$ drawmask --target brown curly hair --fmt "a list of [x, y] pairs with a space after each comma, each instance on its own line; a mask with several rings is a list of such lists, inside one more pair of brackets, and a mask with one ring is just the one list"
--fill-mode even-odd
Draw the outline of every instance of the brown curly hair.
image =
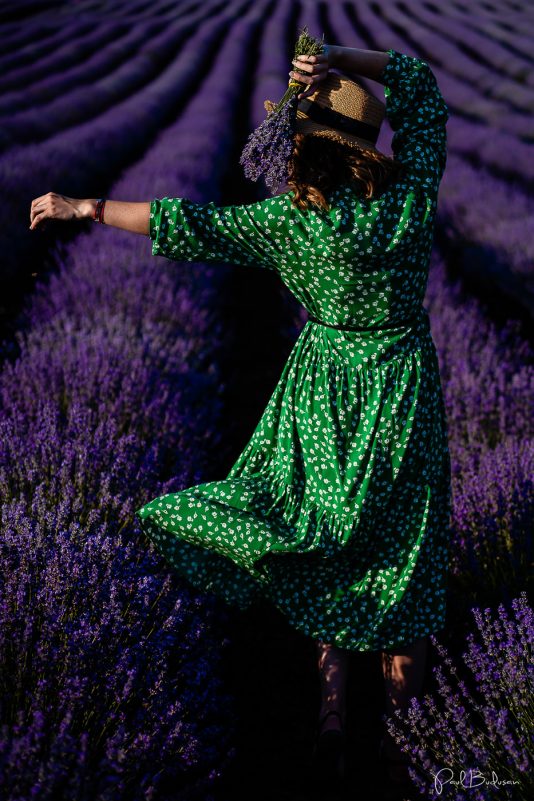
[[392, 157], [372, 151], [366, 151], [323, 136], [316, 136], [312, 134], [294, 133], [294, 148], [289, 164], [287, 185], [294, 191], [293, 205], [302, 210], [308, 209], [311, 204], [327, 211], [331, 208], [326, 196], [340, 185], [351, 184], [366, 198], [373, 198], [385, 188], [391, 177], [402, 170], [403, 165]]

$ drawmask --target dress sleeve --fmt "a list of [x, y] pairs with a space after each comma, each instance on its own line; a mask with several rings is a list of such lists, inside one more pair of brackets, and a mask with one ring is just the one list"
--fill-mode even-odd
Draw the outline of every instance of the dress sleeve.
[[150, 207], [149, 229], [152, 242], [152, 255], [160, 255], [172, 260], [196, 262], [228, 262], [244, 266], [256, 266], [275, 270], [278, 255], [282, 249], [283, 208], [278, 195], [252, 204], [240, 205], [218, 206], [211, 202], [201, 204], [182, 197], [153, 198]]
[[435, 76], [427, 62], [392, 49], [388, 49], [390, 57], [382, 73], [382, 79], [386, 101], [386, 115], [394, 133], [391, 144], [394, 158], [406, 165], [411, 177], [426, 189], [437, 188], [442, 177], [446, 165], [447, 149], [446, 123], [449, 117], [449, 111], [437, 83]]

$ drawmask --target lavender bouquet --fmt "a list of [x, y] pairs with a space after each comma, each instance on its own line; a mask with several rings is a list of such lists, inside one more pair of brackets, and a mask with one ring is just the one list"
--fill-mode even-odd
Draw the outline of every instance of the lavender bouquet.
[[[245, 176], [254, 182], [263, 174], [267, 185], [273, 192], [287, 180], [288, 162], [292, 153], [297, 104], [297, 96], [307, 85], [291, 78], [288, 87], [281, 100], [276, 104], [271, 101], [264, 101], [268, 116], [249, 136], [240, 158], [240, 163], [244, 169]], [[295, 45], [294, 56], [305, 55], [316, 55], [324, 52], [324, 35], [319, 39], [310, 35], [304, 26]]]

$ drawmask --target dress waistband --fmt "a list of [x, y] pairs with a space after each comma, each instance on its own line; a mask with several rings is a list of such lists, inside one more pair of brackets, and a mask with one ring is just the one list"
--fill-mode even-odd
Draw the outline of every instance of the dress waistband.
[[402, 327], [419, 323], [423, 317], [427, 317], [427, 311], [423, 307], [421, 312], [419, 315], [400, 322], [392, 323], [386, 323], [369, 326], [359, 326], [336, 324], [330, 324], [320, 320], [311, 315], [308, 316], [308, 322], [312, 322], [327, 327], [339, 330], [354, 331], [367, 331], [389, 329]]

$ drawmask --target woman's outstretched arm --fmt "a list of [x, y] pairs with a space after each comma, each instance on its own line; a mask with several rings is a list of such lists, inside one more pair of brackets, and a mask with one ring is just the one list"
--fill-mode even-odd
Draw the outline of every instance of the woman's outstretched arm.
[[[67, 221], [78, 219], [92, 219], [96, 208], [97, 199], [81, 199], [71, 198], [54, 192], [50, 192], [42, 196], [36, 198], [31, 202], [30, 217], [30, 229], [33, 230], [46, 219]], [[144, 202], [127, 202], [107, 199], [104, 212], [104, 221], [106, 225], [112, 226], [136, 233], [148, 236], [149, 232], [150, 201]]]
[[[286, 194], [248, 204], [217, 206], [214, 202], [198, 203], [183, 197], [154, 198], [148, 202], [105, 201], [104, 224], [151, 237], [153, 254], [177, 261], [217, 263], [232, 263], [244, 266], [259, 266], [276, 271], [279, 256], [286, 250], [285, 239], [288, 227], [279, 223], [291, 217], [291, 223], [299, 224], [299, 211], [293, 208]], [[97, 205], [97, 199], [75, 199], [51, 192], [33, 200], [31, 212], [31, 228], [47, 223], [48, 219], [61, 220], [92, 219]]]

